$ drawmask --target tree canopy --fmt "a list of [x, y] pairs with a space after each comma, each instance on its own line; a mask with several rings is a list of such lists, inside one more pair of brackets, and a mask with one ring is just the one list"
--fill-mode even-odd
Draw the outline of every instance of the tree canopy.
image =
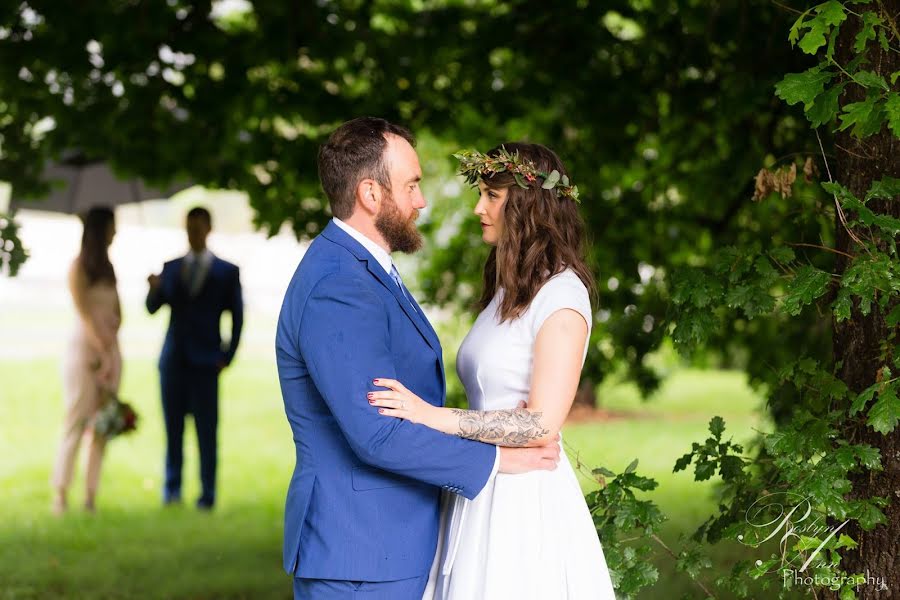
[[[431, 2], [385, 1], [256, 2], [246, 11], [210, 17], [213, 5], [202, 2], [93, 2], [86, 5], [23, 4], [4, 12], [0, 41], [0, 179], [12, 182], [17, 195], [37, 192], [43, 162], [71, 148], [108, 160], [119, 172], [161, 182], [181, 176], [209, 186], [246, 190], [261, 227], [273, 233], [287, 221], [300, 236], [315, 236], [329, 216], [314, 171], [317, 146], [338, 123], [360, 114], [380, 115], [451, 142], [484, 150], [504, 140], [526, 139], [546, 143], [559, 153], [584, 192], [583, 211], [592, 240], [592, 260], [602, 281], [600, 303], [603, 326], [598, 327], [589, 362], [594, 379], [623, 361], [646, 390], [656, 379], [641, 360], [661, 340], [668, 296], [666, 275], [674, 267], [695, 262], [723, 239], [821, 241], [817, 223], [798, 224], [784, 218], [791, 208], [752, 204], [753, 177], [760, 167], [815, 148], [799, 113], [774, 99], [772, 88], [781, 75], [803, 63], [783, 40], [792, 15], [768, 2], [745, 2], [712, 9], [705, 2], [646, 1], [606, 2]], [[459, 261], [459, 249], [472, 246], [472, 228], [460, 226], [430, 253], [419, 283], [429, 300], [466, 302], [479, 277], [482, 252]], [[754, 351], [770, 354], [786, 346], [769, 342], [789, 332], [743, 320], [717, 333], [735, 349], [752, 334], [759, 338]], [[684, 329], [675, 339], [701, 335]], [[448, 221], [448, 209], [434, 213]]]

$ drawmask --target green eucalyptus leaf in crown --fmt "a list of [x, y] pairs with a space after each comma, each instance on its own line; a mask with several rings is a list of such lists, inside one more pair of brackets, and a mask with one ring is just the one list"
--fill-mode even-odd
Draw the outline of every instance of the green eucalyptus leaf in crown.
[[483, 178], [502, 173], [511, 173], [519, 187], [525, 188], [541, 179], [540, 188], [548, 190], [556, 190], [558, 195], [570, 198], [576, 202], [580, 202], [577, 186], [571, 185], [568, 176], [562, 175], [556, 169], [549, 173], [540, 170], [529, 160], [521, 157], [517, 152], [511, 153], [502, 145], [496, 156], [489, 156], [474, 150], [461, 150], [452, 155], [460, 162], [458, 174], [464, 177], [467, 184], [474, 186]]

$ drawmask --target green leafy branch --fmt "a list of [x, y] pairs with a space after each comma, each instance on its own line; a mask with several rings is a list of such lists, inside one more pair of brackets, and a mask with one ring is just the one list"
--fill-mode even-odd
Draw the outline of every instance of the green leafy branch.
[[[879, 372], [878, 381], [858, 394], [851, 405], [849, 412], [851, 416], [860, 413], [874, 397], [875, 401], [867, 413], [868, 425], [880, 433], [887, 434], [893, 431], [897, 426], [900, 416], [900, 377], [891, 378], [891, 371], [889, 367], [883, 367]], [[895, 320], [900, 316], [900, 310], [895, 309], [892, 314]]]
[[[823, 188], [834, 195], [838, 210], [847, 216], [845, 225], [867, 239], [858, 241], [866, 252], [860, 255], [843, 254], [851, 261], [842, 277], [838, 277], [812, 264], [799, 264], [793, 246], [815, 247], [829, 252], [840, 253], [826, 246], [790, 242], [764, 250], [759, 242], [748, 247], [727, 246], [713, 253], [709, 266], [685, 267], [672, 275], [673, 291], [669, 317], [675, 324], [673, 339], [678, 348], [688, 350], [702, 346], [730, 315], [709, 309], [716, 307], [727, 307], [750, 319], [782, 313], [794, 317], [833, 291], [830, 309], [838, 322], [849, 319], [855, 301], [863, 315], [868, 315], [875, 303], [883, 310], [889, 309], [892, 299], [900, 294], [900, 260], [895, 239], [900, 231], [900, 219], [876, 212], [867, 205], [873, 199], [900, 196], [900, 179], [886, 177], [874, 182], [862, 200], [858, 199], [845, 187], [836, 183], [822, 183]], [[900, 319], [900, 313], [891, 315], [892, 323]], [[885, 250], [879, 249], [878, 240], [886, 246]]]
[[[855, 519], [867, 531], [886, 520], [881, 509], [888, 499], [880, 497], [848, 501], [844, 496], [850, 491], [849, 472], [855, 469], [881, 470], [882, 466], [878, 449], [866, 444], [852, 444], [839, 438], [837, 424], [842, 417], [842, 411], [830, 411], [823, 417], [803, 408], [789, 425], [773, 433], [760, 435], [766, 454], [752, 462], [740, 456], [743, 446], [722, 440], [726, 422], [720, 417], [714, 417], [709, 424], [710, 437], [703, 443], [694, 443], [690, 451], [677, 460], [673, 471], [685, 470], [693, 461], [695, 480], [708, 480], [717, 472], [722, 481], [720, 512], [708, 518], [694, 534], [694, 539], [715, 543], [725, 537], [755, 548], [776, 534], [782, 540], [780, 553], [752, 564], [746, 561], [737, 563], [729, 576], [720, 577], [716, 583], [743, 597], [750, 595], [743, 578], [749, 575], [767, 589], [775, 579], [783, 579], [786, 566], [807, 567], [821, 577], [841, 577], [838, 549], [856, 545], [847, 535], [829, 536], [831, 528], [815, 525], [830, 515], [840, 520]], [[847, 397], [847, 387], [831, 374], [820, 370], [815, 360], [803, 359], [783, 368], [778, 376], [796, 385], [813, 389], [819, 398], [832, 399]], [[782, 518], [786, 503], [800, 509]], [[778, 523], [784, 534], [761, 526]], [[754, 465], [769, 465], [775, 468], [756, 472]], [[792, 547], [785, 543], [792, 538], [798, 541]]]
[[714, 416], [709, 423], [709, 431], [713, 435], [702, 444], [694, 442], [691, 451], [685, 454], [677, 460], [673, 472], [684, 470], [694, 461], [695, 481], [704, 481], [710, 479], [717, 471], [724, 481], [732, 482], [739, 478], [746, 477], [745, 468], [747, 461], [739, 455], [743, 452], [743, 447], [729, 440], [723, 442], [722, 435], [725, 429], [725, 420], [719, 416]]
[[642, 589], [654, 584], [658, 578], [658, 570], [649, 560], [655, 544], [675, 561], [676, 570], [687, 574], [708, 598], [716, 598], [708, 585], [700, 579], [701, 571], [711, 567], [712, 562], [697, 544], [686, 544], [681, 550], [675, 551], [659, 537], [660, 525], [667, 520], [654, 501], [638, 499], [636, 493], [653, 491], [657, 486], [657, 481], [637, 474], [638, 459], [633, 460], [620, 474], [605, 467], [590, 468], [582, 463], [577, 452], [567, 445], [571, 455], [575, 457], [575, 468], [585, 476], [602, 486], [585, 497], [599, 536], [603, 543], [605, 556], [618, 596], [632, 598]]
[[[885, 52], [900, 52], [889, 43], [900, 38], [894, 18], [883, 10], [855, 13], [836, 0], [831, 0], [809, 9], [801, 14], [790, 30], [788, 40], [807, 54], [814, 55], [827, 45], [823, 60], [804, 72], [788, 74], [776, 87], [776, 95], [790, 105], [803, 103], [805, 113], [814, 128], [830, 123], [839, 116], [841, 123], [837, 130], [842, 131], [852, 127], [852, 134], [861, 138], [877, 133], [885, 121], [894, 134], [900, 136], [900, 93], [892, 89], [900, 75], [900, 71], [891, 74], [890, 83], [881, 75], [861, 67], [867, 62], [864, 54], [869, 42], [876, 40]], [[862, 20], [861, 28], [855, 39], [854, 50], [858, 56], [848, 65], [842, 66], [834, 58], [834, 45], [840, 28], [849, 13]], [[867, 94], [864, 100], [846, 104], [840, 114], [839, 98], [851, 82], [865, 89]], [[846, 79], [830, 88], [825, 86], [840, 74]]]

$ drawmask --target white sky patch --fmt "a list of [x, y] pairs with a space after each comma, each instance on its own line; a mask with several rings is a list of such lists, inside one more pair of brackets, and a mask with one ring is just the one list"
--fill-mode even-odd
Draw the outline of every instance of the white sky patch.
[[212, 3], [212, 8], [209, 17], [215, 20], [235, 13], [239, 14], [253, 12], [253, 5], [248, 0], [217, 0]]

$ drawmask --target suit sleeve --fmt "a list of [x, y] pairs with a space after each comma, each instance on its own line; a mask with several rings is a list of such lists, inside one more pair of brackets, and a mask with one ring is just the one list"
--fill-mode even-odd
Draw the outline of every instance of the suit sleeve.
[[382, 416], [368, 403], [366, 394], [375, 388], [371, 380], [376, 377], [396, 378], [396, 370], [390, 349], [386, 310], [379, 296], [367, 290], [363, 281], [336, 273], [325, 278], [316, 285], [304, 306], [299, 330], [300, 350], [316, 386], [328, 405], [355, 454], [367, 464], [456, 492], [470, 499], [478, 495], [492, 473], [497, 455], [496, 447], [448, 435], [408, 421]]
[[242, 292], [239, 273], [239, 268], [235, 267], [234, 272], [234, 278], [231, 287], [228, 310], [230, 311], [232, 318], [232, 333], [228, 349], [226, 353], [226, 361], [230, 364], [234, 357], [240, 340], [243, 323], [243, 309]]
[[170, 262], [164, 266], [161, 276], [161, 283], [159, 287], [155, 289], [151, 288], [149, 291], [145, 301], [146, 308], [151, 315], [156, 313], [162, 306], [169, 303], [172, 293], [170, 289], [171, 287], [170, 283], [172, 267]]

